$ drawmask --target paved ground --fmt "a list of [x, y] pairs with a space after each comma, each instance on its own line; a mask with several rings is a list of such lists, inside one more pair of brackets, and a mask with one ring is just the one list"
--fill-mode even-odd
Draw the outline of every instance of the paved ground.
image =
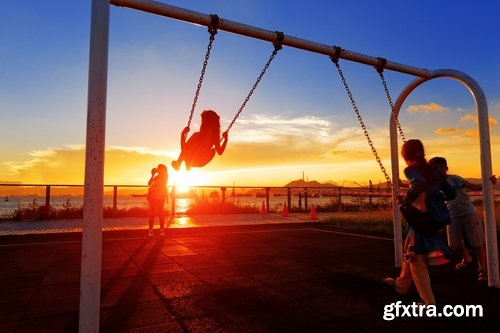
[[[246, 225], [288, 223], [300, 223], [317, 221], [310, 219], [311, 214], [295, 213], [284, 217], [279, 214], [238, 214], [216, 215], [177, 216], [172, 220], [168, 221], [169, 228], [181, 228], [200, 227], [223, 226]], [[82, 232], [82, 220], [76, 219], [65, 220], [60, 218], [59, 220], [31, 221], [4, 221], [0, 222], [0, 236], [5, 235], [19, 235]], [[147, 218], [141, 217], [132, 217], [130, 218], [105, 218], [103, 221], [103, 231], [129, 230], [140, 230], [149, 228]], [[324, 220], [330, 216], [334, 216], [330, 213], [316, 213], [317, 220]], [[155, 228], [159, 228], [158, 220], [155, 220]]]
[[[256, 223], [267, 217], [248, 215], [242, 216], [213, 216], [211, 224], [220, 224], [222, 219], [247, 220], [250, 225], [212, 226], [193, 228], [170, 228], [165, 237], [148, 237], [145, 229], [104, 231], [101, 293], [100, 332], [414, 332], [426, 329], [441, 332], [497, 332], [500, 318], [500, 289], [479, 285], [472, 267], [463, 272], [453, 272], [450, 265], [431, 267], [431, 277], [440, 312], [443, 305], [483, 305], [483, 318], [397, 318], [391, 321], [384, 321], [384, 307], [400, 300], [405, 307], [419, 300], [415, 290], [404, 296], [398, 295], [379, 281], [382, 277], [395, 275], [398, 271], [393, 264], [393, 241], [388, 235], [369, 234], [330, 227], [319, 222], [293, 220], [289, 223]], [[25, 234], [20, 233], [0, 236], [0, 332], [77, 332], [78, 326], [81, 232]]]

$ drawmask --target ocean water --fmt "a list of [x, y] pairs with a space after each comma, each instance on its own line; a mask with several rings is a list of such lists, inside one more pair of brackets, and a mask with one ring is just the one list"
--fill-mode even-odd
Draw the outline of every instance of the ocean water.
[[[0, 218], [7, 218], [13, 216], [17, 209], [36, 209], [46, 204], [46, 200], [45, 196], [37, 195], [20, 195], [16, 196], [2, 196], [0, 202]], [[55, 195], [50, 197], [50, 206], [55, 209], [80, 208], [83, 206], [83, 195]], [[266, 201], [266, 197], [254, 196], [228, 196], [225, 200], [227, 204], [232, 204], [241, 207], [253, 207], [259, 210]], [[117, 209], [127, 209], [137, 207], [148, 208], [147, 198], [142, 196], [122, 195], [117, 195]], [[183, 196], [176, 198], [175, 209], [177, 213], [185, 213], [199, 198]], [[320, 197], [308, 197], [307, 203], [309, 208], [311, 205], [320, 206], [327, 206], [338, 200], [337, 196], [328, 197], [324, 196]], [[270, 211], [282, 211], [284, 205], [287, 201], [287, 196], [269, 196], [269, 207]], [[365, 198], [342, 196], [342, 202], [355, 204], [366, 205], [369, 199]], [[105, 195], [103, 205], [110, 208], [113, 207], [113, 195]], [[292, 195], [291, 208], [299, 208], [299, 198]], [[203, 200], [207, 200], [214, 203], [220, 202], [221, 198], [217, 196], [214, 198], [203, 197]], [[388, 198], [373, 198], [372, 203], [383, 202], [387, 202]], [[302, 196], [301, 203], [303, 209], [305, 206], [305, 200]], [[169, 202], [166, 208], [171, 210], [171, 198]]]

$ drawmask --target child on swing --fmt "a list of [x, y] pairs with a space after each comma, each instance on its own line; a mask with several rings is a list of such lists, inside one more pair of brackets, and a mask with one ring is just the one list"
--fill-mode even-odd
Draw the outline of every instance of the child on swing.
[[183, 160], [185, 163], [186, 170], [189, 171], [191, 167], [202, 167], [212, 160], [216, 152], [219, 156], [223, 153], [226, 147], [228, 139], [228, 133], [224, 132], [222, 136], [224, 140], [221, 145], [220, 132], [220, 117], [214, 110], [206, 110], [201, 113], [201, 124], [199, 132], [193, 133], [191, 137], [186, 141], [187, 135], [190, 129], [189, 127], [184, 128], [181, 134], [181, 152], [177, 160], [172, 162], [172, 167], [178, 171]]

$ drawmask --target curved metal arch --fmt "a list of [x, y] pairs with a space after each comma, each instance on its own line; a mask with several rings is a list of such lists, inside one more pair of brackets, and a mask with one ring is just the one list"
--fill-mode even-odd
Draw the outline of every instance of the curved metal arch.
[[[478, 119], [480, 146], [480, 156], [483, 193], [483, 203], [485, 220], [486, 238], [486, 248], [488, 264], [488, 282], [489, 286], [500, 287], [499, 267], [497, 247], [497, 235], [494, 205], [493, 188], [489, 179], [492, 175], [492, 164], [487, 101], [484, 92], [477, 82], [471, 76], [456, 70], [445, 69], [433, 71], [430, 77], [424, 78], [420, 77], [411, 82], [400, 94], [394, 105], [394, 111], [395, 115], [399, 115], [400, 110], [404, 102], [411, 92], [423, 83], [429, 80], [437, 78], [450, 78], [458, 81], [464, 85], [471, 93], [475, 101]], [[397, 130], [395, 121], [391, 114], [390, 123], [391, 161], [393, 184], [396, 191], [399, 191], [399, 162]], [[402, 239], [401, 216], [399, 211], [397, 205], [393, 205], [394, 237], [395, 261], [398, 266], [402, 258]]]

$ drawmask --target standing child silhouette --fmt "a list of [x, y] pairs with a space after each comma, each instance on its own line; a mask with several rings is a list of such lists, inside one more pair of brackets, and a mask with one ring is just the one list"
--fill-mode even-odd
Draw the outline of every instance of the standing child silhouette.
[[165, 165], [159, 164], [157, 168], [153, 168], [151, 172], [151, 177], [148, 183], [148, 192], [147, 199], [149, 203], [150, 208], [149, 217], [149, 236], [153, 236], [153, 232], [154, 222], [155, 216], [158, 216], [160, 223], [160, 235], [163, 236], [164, 234], [164, 209], [165, 199], [168, 203], [168, 192], [167, 188], [168, 176], [168, 171]]
[[223, 141], [221, 146], [220, 131], [220, 118], [216, 112], [212, 110], [206, 110], [201, 113], [201, 124], [199, 132], [193, 133], [191, 137], [186, 141], [187, 135], [190, 129], [189, 127], [184, 128], [181, 134], [181, 152], [177, 160], [172, 162], [172, 167], [178, 171], [183, 160], [185, 163], [186, 170], [189, 171], [191, 167], [202, 167], [212, 160], [216, 152], [220, 155], [224, 152], [228, 139], [228, 135], [227, 131], [222, 134]]

